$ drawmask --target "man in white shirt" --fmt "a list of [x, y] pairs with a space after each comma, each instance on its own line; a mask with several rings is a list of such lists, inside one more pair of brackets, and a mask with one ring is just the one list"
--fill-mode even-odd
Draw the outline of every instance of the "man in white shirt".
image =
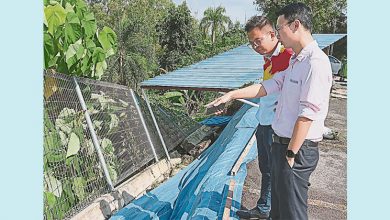
[[[259, 103], [260, 107], [256, 115], [256, 117], [259, 123], [256, 133], [258, 156], [258, 162], [260, 171], [262, 176], [260, 197], [257, 202], [257, 206], [253, 209], [249, 210], [238, 210], [236, 214], [242, 218], [251, 218], [253, 217], [263, 219], [268, 218], [271, 208], [271, 154], [270, 150], [271, 148], [273, 131], [271, 125], [273, 118], [274, 118], [276, 105], [279, 95], [279, 93], [275, 93], [261, 98]], [[290, 59], [293, 53], [292, 49], [283, 47], [277, 38], [272, 22], [267, 18], [263, 16], [252, 16], [247, 22], [245, 28], [250, 44], [255, 51], [261, 55], [263, 55], [264, 61], [262, 78], [265, 80], [270, 79], [288, 67]]]
[[323, 139], [324, 124], [329, 105], [329, 95], [332, 82], [332, 72], [328, 57], [318, 46], [311, 34], [312, 22], [312, 13], [309, 7], [302, 3], [292, 3], [282, 8], [277, 14], [278, 16], [276, 28], [279, 40], [287, 48], [292, 48], [295, 54], [291, 59], [289, 67], [272, 78], [248, 87], [230, 92], [208, 104], [210, 106], [216, 106], [234, 99], [260, 97], [277, 92], [281, 92], [272, 124], [273, 129], [275, 133], [271, 149], [272, 166], [271, 171], [271, 214], [272, 220], [284, 219], [295, 220], [308, 220], [307, 205], [309, 182], [309, 177], [316, 167], [319, 159], [318, 142]]

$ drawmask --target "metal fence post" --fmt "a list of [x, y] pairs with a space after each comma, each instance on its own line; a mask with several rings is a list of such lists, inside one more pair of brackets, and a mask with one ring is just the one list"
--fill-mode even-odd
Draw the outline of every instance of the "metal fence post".
[[133, 90], [131, 89], [130, 88], [130, 92], [134, 101], [136, 108], [137, 111], [140, 116], [141, 122], [146, 132], [147, 137], [153, 152], [155, 158], [157, 162], [159, 161], [157, 155], [152, 141], [148, 130], [143, 116], [142, 112], [140, 108], [137, 100]]
[[170, 157], [167, 149], [163, 138], [162, 136], [158, 125], [153, 112], [150, 105], [148, 98], [143, 88], [142, 90], [141, 88], [142, 94], [144, 97], [153, 120], [155, 126], [157, 130], [159, 137], [161, 141], [166, 154], [169, 162], [169, 164], [171, 159]]
[[106, 180], [112, 192], [114, 189], [107, 167], [105, 160], [100, 148], [100, 145], [93, 127], [93, 123], [92, 122], [85, 103], [81, 90], [75, 77], [72, 77], [73, 81], [75, 85], [76, 92], [82, 108], [87, 124], [88, 127], [91, 135], [93, 144], [97, 152], [100, 163], [103, 169]]

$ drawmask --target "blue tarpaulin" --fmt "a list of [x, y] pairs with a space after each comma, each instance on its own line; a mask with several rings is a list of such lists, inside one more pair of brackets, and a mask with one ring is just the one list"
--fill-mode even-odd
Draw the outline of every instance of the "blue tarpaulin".
[[232, 117], [230, 116], [215, 116], [206, 119], [200, 122], [199, 123], [203, 125], [212, 126], [224, 126], [228, 124]]
[[[231, 176], [229, 172], [254, 133], [258, 123], [255, 119], [257, 108], [245, 104], [232, 118], [217, 140], [189, 165], [163, 184], [134, 201], [116, 213], [109, 219], [116, 220], [127, 220], [160, 219], [164, 220], [171, 219], [221, 219], [223, 214], [230, 180], [234, 178], [235, 184], [232, 205], [230, 215], [230, 219], [238, 219], [235, 213], [241, 206], [241, 197], [243, 188], [243, 184], [246, 176], [246, 163], [256, 158], [257, 154], [257, 148], [252, 146], [235, 176]], [[255, 141], [253, 146], [257, 146]]]

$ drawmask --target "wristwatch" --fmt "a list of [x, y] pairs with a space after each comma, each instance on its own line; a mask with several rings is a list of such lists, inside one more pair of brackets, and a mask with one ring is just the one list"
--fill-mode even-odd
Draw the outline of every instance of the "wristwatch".
[[295, 158], [296, 154], [291, 150], [287, 150], [286, 152], [286, 156], [289, 158]]

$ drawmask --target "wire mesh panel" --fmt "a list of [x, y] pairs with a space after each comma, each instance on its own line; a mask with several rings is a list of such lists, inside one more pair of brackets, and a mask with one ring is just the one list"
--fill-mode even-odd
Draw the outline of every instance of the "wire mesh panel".
[[44, 77], [44, 211], [45, 219], [62, 219], [71, 216], [100, 195], [109, 191], [108, 185], [103, 176], [103, 173], [97, 156], [94, 150], [89, 130], [88, 130], [82, 109], [77, 96], [72, 78], [61, 74], [45, 74]]
[[[160, 139], [159, 138], [157, 130], [154, 124], [150, 113], [147, 107], [145, 100], [143, 100], [136, 92], [135, 94], [136, 98], [139, 105], [141, 109], [145, 122], [149, 132], [154, 146], [156, 151], [156, 153], [159, 159], [162, 158], [166, 157], [163, 146]], [[159, 126], [161, 127], [160, 123]]]
[[154, 155], [144, 127], [136, 107], [130, 91], [127, 87], [99, 81], [78, 78], [77, 80], [80, 87], [96, 132], [99, 137], [110, 175], [114, 185], [120, 183], [139, 169], [154, 159]]
[[[105, 178], [102, 165], [97, 154], [91, 133], [96, 134], [98, 144], [103, 155], [110, 178], [114, 185], [117, 185], [154, 160], [154, 154], [140, 115], [135, 104], [140, 104], [158, 158], [166, 157], [161, 143], [144, 100], [136, 96], [138, 101], [134, 100], [129, 88], [115, 84], [81, 78], [75, 78], [79, 87], [89, 115], [91, 119], [93, 129], [89, 130], [81, 104], [76, 92], [76, 84], [70, 76], [57, 73], [44, 73], [44, 207], [45, 219], [58, 219], [69, 218], [86, 206], [97, 197], [110, 191], [109, 186]], [[152, 105], [166, 143], [170, 151], [194, 130], [200, 126], [189, 117], [176, 115], [157, 105]]]
[[[162, 135], [169, 152], [170, 151], [177, 146], [190, 134], [200, 127], [201, 125], [186, 115], [181, 115], [168, 110], [162, 106], [155, 103], [151, 103], [151, 106]], [[138, 98], [140, 101], [140, 105], [143, 110], [148, 126], [153, 134], [157, 136], [157, 132], [154, 125], [150, 114], [147, 107], [145, 100]], [[158, 151], [159, 157], [163, 152]]]

